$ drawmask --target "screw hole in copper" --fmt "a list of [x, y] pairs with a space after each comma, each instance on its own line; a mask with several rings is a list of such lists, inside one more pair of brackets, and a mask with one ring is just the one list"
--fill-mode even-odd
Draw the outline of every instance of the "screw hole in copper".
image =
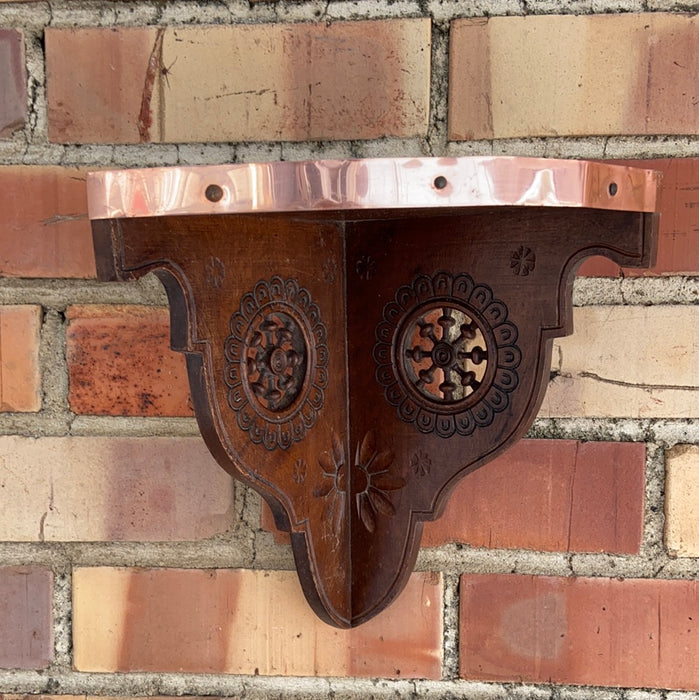
[[448, 182], [445, 176], [438, 176], [434, 179], [433, 184], [436, 189], [441, 190], [445, 188], [447, 186]]
[[608, 191], [610, 196], [614, 196], [617, 194], [618, 188], [617, 184], [615, 182], [611, 182], [608, 187]]
[[206, 187], [205, 194], [206, 199], [212, 202], [216, 202], [220, 201], [223, 197], [223, 190], [220, 186], [215, 184], [212, 184]]

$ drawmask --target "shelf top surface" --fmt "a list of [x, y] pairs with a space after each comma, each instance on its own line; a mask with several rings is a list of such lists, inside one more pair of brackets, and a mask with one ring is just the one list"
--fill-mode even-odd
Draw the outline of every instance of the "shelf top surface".
[[450, 158], [399, 158], [328, 160], [108, 170], [89, 173], [87, 178], [88, 210], [91, 219], [103, 219], [185, 215], [291, 212], [321, 210], [415, 209], [502, 206], [577, 207], [627, 211], [654, 212], [659, 210], [660, 172], [596, 161], [497, 156]]

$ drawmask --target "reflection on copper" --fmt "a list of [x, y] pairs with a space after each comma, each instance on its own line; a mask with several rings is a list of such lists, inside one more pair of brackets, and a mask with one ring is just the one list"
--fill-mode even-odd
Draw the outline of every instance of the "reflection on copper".
[[[459, 207], [506, 205], [576, 207], [651, 212], [658, 211], [660, 172], [599, 162], [517, 157], [476, 157], [472, 158], [400, 158], [261, 163], [256, 164], [174, 167], [105, 171], [90, 173], [87, 179], [89, 215], [91, 219], [176, 215], [298, 211], [321, 209], [343, 210], [348, 209]], [[223, 196], [213, 203], [204, 193], [211, 184], [221, 188]]]

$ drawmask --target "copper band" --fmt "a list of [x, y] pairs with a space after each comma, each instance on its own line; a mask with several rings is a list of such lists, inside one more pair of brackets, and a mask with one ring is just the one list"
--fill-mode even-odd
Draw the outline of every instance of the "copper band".
[[402, 158], [285, 162], [115, 170], [89, 173], [87, 181], [89, 215], [91, 219], [177, 215], [389, 208], [465, 207], [506, 205], [576, 207], [649, 212], [659, 211], [660, 172], [600, 162], [519, 157], [471, 157], [467, 158]]

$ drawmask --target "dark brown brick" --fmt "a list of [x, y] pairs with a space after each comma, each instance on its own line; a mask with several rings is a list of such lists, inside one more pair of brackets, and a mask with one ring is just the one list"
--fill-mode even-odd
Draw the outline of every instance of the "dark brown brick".
[[37, 567], [0, 567], [0, 668], [39, 669], [47, 667], [53, 657], [52, 604], [52, 575], [49, 570]]
[[26, 89], [26, 74], [24, 52], [24, 42], [22, 33], [12, 29], [0, 29], [0, 138], [9, 138], [13, 132], [23, 127], [26, 119], [27, 96]]

